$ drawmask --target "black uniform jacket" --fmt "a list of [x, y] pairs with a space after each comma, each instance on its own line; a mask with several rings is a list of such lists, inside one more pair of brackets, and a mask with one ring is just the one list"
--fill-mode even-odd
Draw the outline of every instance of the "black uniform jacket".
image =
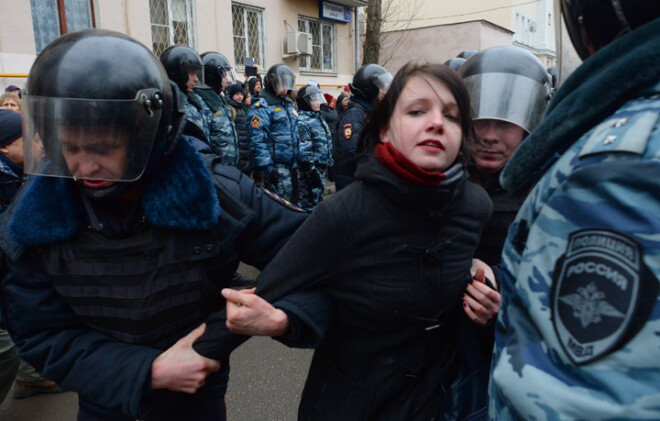
[[272, 302], [294, 291], [316, 290], [326, 292], [334, 302], [335, 316], [324, 341], [315, 353], [303, 394], [299, 414], [300, 420], [429, 420], [438, 412], [443, 394], [442, 389], [454, 379], [442, 379], [456, 351], [455, 320], [464, 316], [461, 306], [461, 297], [470, 279], [471, 260], [481, 231], [491, 212], [491, 203], [485, 191], [462, 177], [451, 185], [430, 188], [413, 185], [397, 178], [372, 156], [359, 167], [356, 175], [359, 181], [323, 201], [260, 275], [256, 293]]
[[0, 227], [2, 281], [0, 291], [3, 318], [23, 357], [46, 377], [79, 394], [82, 407], [103, 415], [121, 414], [143, 419], [163, 410], [207, 399], [221, 399], [226, 387], [229, 360], [222, 361], [221, 372], [209, 377], [206, 386], [193, 395], [151, 390], [151, 363], [161, 352], [225, 306], [219, 290], [228, 285], [241, 260], [258, 267], [264, 267], [305, 219], [305, 215], [288, 208], [259, 189], [236, 169], [215, 165], [213, 155], [203, 155], [206, 164], [191, 145], [200, 143], [188, 137], [180, 141], [172, 156], [144, 189], [134, 217], [128, 217], [122, 228], [106, 236], [112, 218], [105, 218], [101, 206], [93, 218], [72, 180], [35, 176], [5, 214]]
[[338, 175], [354, 177], [358, 164], [359, 146], [358, 142], [360, 135], [365, 125], [368, 111], [366, 107], [359, 102], [351, 101], [348, 107], [341, 117], [338, 128], [336, 139], [334, 160]]

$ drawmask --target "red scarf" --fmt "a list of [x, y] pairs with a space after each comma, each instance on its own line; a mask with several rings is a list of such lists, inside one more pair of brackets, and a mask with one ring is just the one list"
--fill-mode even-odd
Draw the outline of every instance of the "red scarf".
[[430, 172], [419, 167], [407, 158], [399, 151], [391, 145], [388, 141], [387, 143], [379, 143], [375, 148], [375, 156], [380, 163], [397, 177], [411, 183], [430, 187], [439, 185], [445, 178], [445, 174], [440, 172]]

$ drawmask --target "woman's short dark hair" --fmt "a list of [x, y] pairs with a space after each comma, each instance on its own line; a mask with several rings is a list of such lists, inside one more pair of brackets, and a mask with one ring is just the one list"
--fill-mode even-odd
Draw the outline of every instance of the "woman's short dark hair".
[[456, 71], [443, 64], [416, 64], [410, 61], [397, 72], [384, 98], [376, 104], [360, 137], [361, 151], [371, 151], [380, 142], [380, 133], [388, 128], [396, 104], [408, 80], [413, 76], [432, 77], [436, 79], [448, 88], [454, 97], [460, 113], [460, 123], [462, 131], [462, 139], [461, 146], [457, 160], [463, 163], [467, 163], [469, 152], [468, 140], [473, 137], [472, 111], [470, 105], [469, 96], [462, 79]]

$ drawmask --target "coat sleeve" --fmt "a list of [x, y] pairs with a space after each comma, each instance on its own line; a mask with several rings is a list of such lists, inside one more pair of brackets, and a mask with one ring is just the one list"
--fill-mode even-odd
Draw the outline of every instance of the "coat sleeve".
[[246, 124], [248, 131], [248, 135], [250, 139], [250, 145], [252, 153], [252, 159], [255, 166], [260, 169], [264, 169], [273, 166], [273, 159], [268, 142], [268, 128], [270, 125], [270, 114], [268, 107], [259, 102], [252, 105], [247, 115]]
[[34, 366], [43, 376], [56, 382], [65, 389], [74, 391], [101, 406], [134, 418], [143, 418], [150, 402], [151, 378], [151, 366], [154, 359], [160, 354], [160, 350], [124, 343], [92, 330], [79, 319], [56, 292], [41, 270], [41, 260], [35, 257], [35, 250], [29, 250], [19, 259], [22, 269], [10, 271], [8, 257], [2, 256], [2, 280], [0, 291], [3, 319], [24, 360]]
[[[324, 289], [336, 276], [340, 275], [338, 268], [345, 269], [348, 261], [344, 254], [338, 252], [337, 247], [346, 236], [347, 226], [338, 222], [347, 219], [338, 217], [337, 213], [327, 205], [328, 201], [324, 201], [296, 232], [264, 270], [257, 280], [257, 294], [294, 317], [292, 323], [297, 331], [291, 338], [281, 338], [284, 343], [293, 346], [316, 346], [320, 343], [332, 320], [333, 304], [327, 296], [312, 294], [324, 294]], [[195, 343], [194, 348], [201, 354], [210, 358], [219, 359], [226, 358], [233, 349], [247, 339], [247, 337], [233, 334], [226, 328], [226, 313], [222, 311], [209, 320], [209, 327], [206, 334]]]

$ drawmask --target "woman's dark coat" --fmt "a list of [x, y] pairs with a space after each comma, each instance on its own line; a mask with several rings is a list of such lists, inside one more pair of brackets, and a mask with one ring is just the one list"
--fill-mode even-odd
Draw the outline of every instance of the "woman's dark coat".
[[246, 116], [243, 110], [243, 103], [238, 103], [231, 98], [228, 98], [228, 103], [234, 110], [235, 117], [234, 121], [238, 136], [239, 152], [238, 169], [249, 176], [252, 172], [250, 161], [250, 140], [248, 136], [248, 130], [246, 124]]
[[271, 302], [294, 291], [311, 289], [323, 291], [331, 297], [336, 309], [332, 325], [322, 345], [316, 350], [299, 408], [299, 420], [431, 420], [439, 413], [444, 390], [454, 381], [455, 370], [449, 370], [456, 355], [458, 333], [468, 319], [461, 307], [461, 297], [471, 279], [470, 270], [471, 260], [483, 227], [491, 212], [491, 204], [484, 190], [467, 181], [465, 175], [449, 186], [421, 187], [403, 181], [392, 174], [372, 156], [356, 172], [359, 182], [324, 200], [260, 276], [257, 293]]

